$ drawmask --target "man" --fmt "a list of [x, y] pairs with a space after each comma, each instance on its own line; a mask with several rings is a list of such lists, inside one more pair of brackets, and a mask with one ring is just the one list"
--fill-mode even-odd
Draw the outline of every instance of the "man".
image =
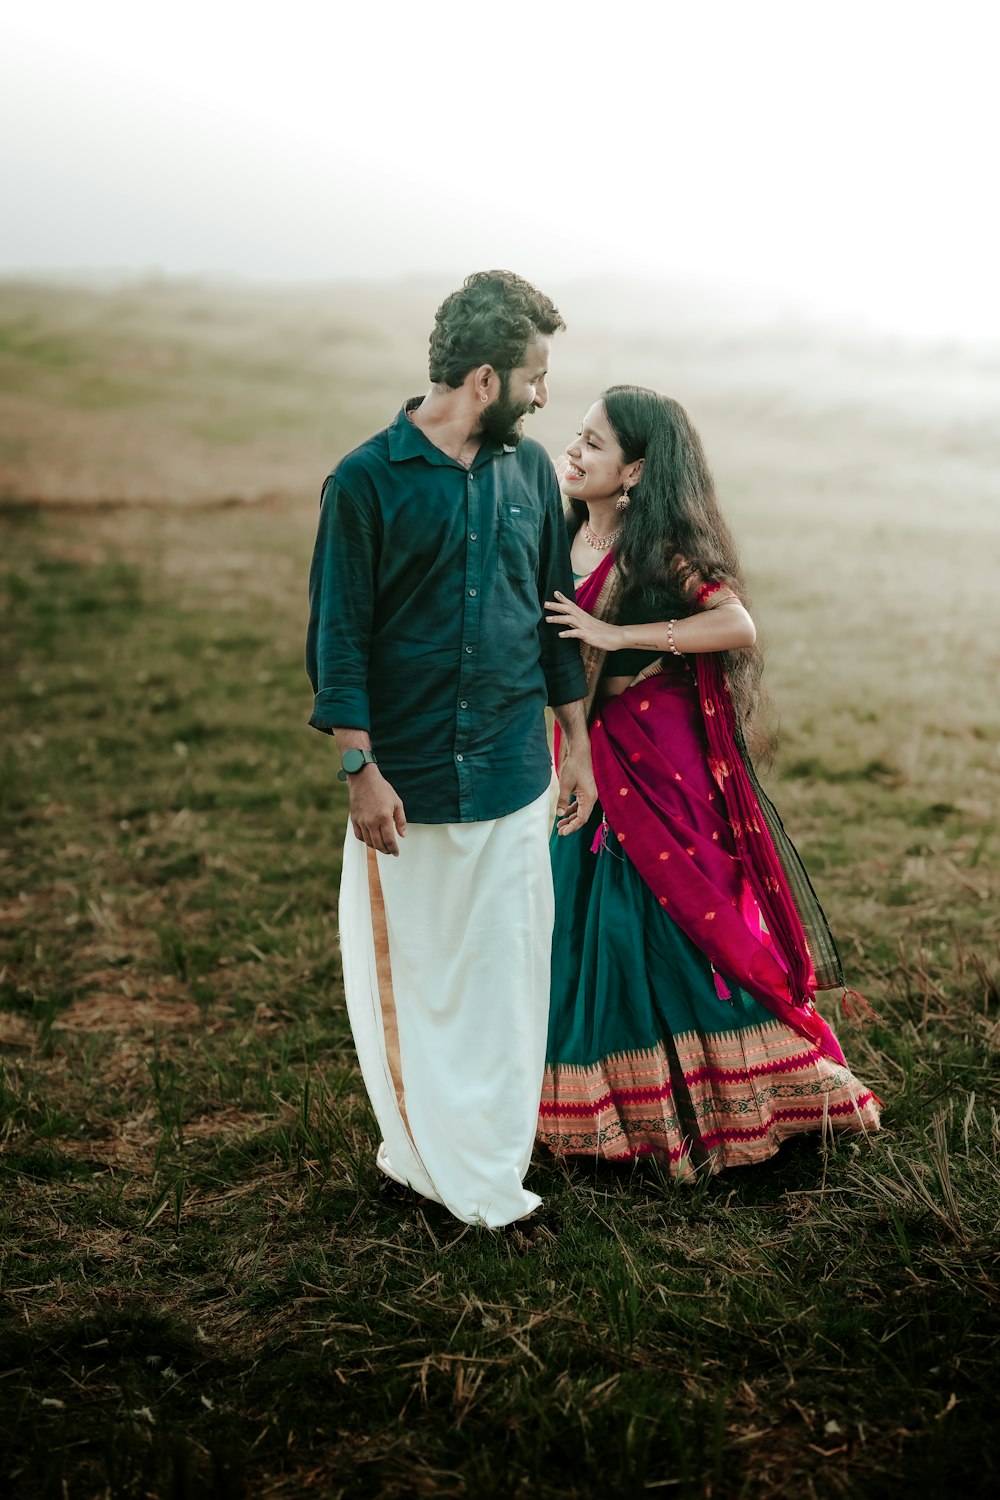
[[521, 1185], [530, 1160], [544, 1065], [553, 911], [547, 841], [550, 764], [543, 708], [551, 704], [565, 736], [557, 809], [560, 834], [583, 827], [596, 799], [583, 704], [585, 684], [577, 646], [544, 622], [542, 604], [558, 590], [572, 594], [572, 577], [554, 469], [541, 445], [522, 437], [523, 417], [546, 404], [550, 338], [565, 325], [551, 301], [512, 272], [474, 274], [439, 307], [430, 343], [430, 390], [407, 402], [392, 424], [345, 457], [326, 481], [311, 575], [307, 667], [316, 695], [311, 725], [335, 736], [351, 802], [340, 895], [341, 946], [348, 1010], [362, 1073], [382, 1134], [377, 1163], [387, 1176], [442, 1204], [463, 1221], [498, 1228], [529, 1216], [541, 1201]]

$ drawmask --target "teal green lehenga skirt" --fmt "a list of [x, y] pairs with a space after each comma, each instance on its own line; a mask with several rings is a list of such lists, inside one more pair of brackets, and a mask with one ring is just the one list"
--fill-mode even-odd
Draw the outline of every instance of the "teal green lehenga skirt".
[[711, 964], [657, 901], [617, 842], [605, 840], [591, 852], [603, 815], [598, 806], [587, 829], [568, 837], [551, 836], [556, 905], [550, 1020], [538, 1139], [555, 1152], [624, 1160], [656, 1153], [679, 1175], [764, 1160], [792, 1133], [831, 1128], [878, 1130], [878, 1101], [871, 1091], [726, 976], [716, 976]]

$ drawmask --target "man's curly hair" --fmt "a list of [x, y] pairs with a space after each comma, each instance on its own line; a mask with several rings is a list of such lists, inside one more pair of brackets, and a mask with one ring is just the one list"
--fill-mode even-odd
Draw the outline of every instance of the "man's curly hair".
[[438, 310], [429, 345], [429, 370], [431, 382], [457, 389], [469, 371], [486, 363], [500, 372], [508, 372], [520, 367], [528, 348], [539, 335], [552, 335], [566, 326], [553, 301], [520, 277], [506, 270], [492, 270], [468, 275], [462, 287], [447, 297]]

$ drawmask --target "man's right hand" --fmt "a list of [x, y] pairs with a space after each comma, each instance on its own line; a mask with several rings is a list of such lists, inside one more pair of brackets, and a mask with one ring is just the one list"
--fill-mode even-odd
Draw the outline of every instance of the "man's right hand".
[[370, 764], [347, 778], [350, 800], [350, 816], [355, 835], [362, 842], [379, 852], [399, 856], [397, 837], [405, 837], [406, 821], [402, 802], [392, 787], [381, 774], [376, 764]]

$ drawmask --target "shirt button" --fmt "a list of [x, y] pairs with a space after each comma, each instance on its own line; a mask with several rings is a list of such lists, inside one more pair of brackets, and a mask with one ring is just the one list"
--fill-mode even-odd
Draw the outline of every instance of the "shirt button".
[[469, 593], [469, 597], [475, 597], [478, 591], [474, 588], [470, 588]]
[[466, 654], [473, 654], [473, 648], [470, 644], [465, 647]]
[[474, 532], [470, 532], [470, 540], [474, 541], [478, 540], [478, 533]]
[[460, 700], [460, 708], [465, 709], [469, 706], [467, 700]]
[[458, 753], [456, 756], [456, 760], [460, 762], [464, 761], [464, 757], [462, 753]]

